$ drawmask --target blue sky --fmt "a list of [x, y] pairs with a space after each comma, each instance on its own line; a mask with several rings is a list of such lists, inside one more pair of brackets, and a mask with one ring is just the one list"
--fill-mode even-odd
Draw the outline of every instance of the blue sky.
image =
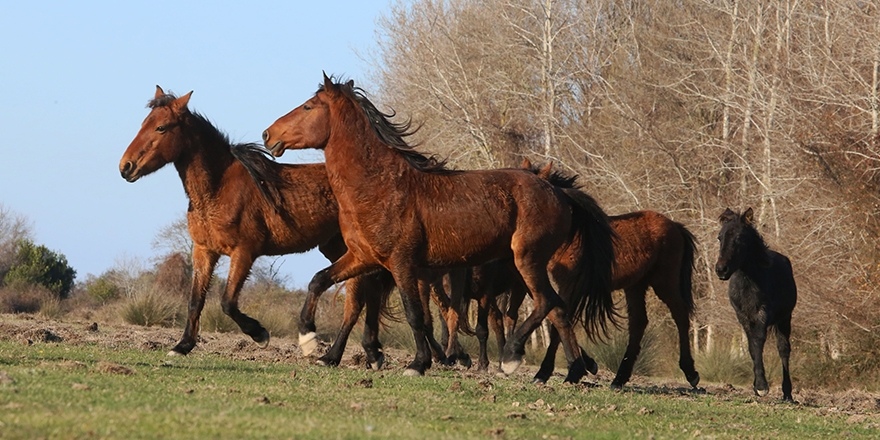
[[[82, 282], [87, 274], [99, 275], [122, 259], [149, 259], [157, 255], [150, 245], [159, 230], [184, 214], [188, 204], [179, 179], [171, 164], [131, 185], [123, 180], [118, 171], [118, 161], [149, 111], [144, 107], [159, 85], [178, 94], [194, 91], [189, 107], [209, 118], [235, 142], [259, 141], [262, 129], [312, 95], [322, 78], [321, 71], [344, 76], [367, 86], [377, 19], [389, 9], [391, 0], [350, 0], [321, 2], [282, 1], [212, 2], [151, 1], [61, 2], [31, 1], [5, 2], [0, 21], [0, 205], [31, 220], [36, 242], [65, 255]], [[281, 269], [298, 288], [306, 285], [314, 273], [329, 263], [314, 250], [306, 254], [286, 257]], [[283, 162], [322, 162], [322, 153], [313, 151], [284, 155]]]

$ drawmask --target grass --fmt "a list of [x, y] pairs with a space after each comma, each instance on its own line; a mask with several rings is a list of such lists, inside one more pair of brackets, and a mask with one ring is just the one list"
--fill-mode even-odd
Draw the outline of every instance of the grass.
[[719, 396], [653, 387], [633, 388], [614, 393], [604, 385], [563, 385], [555, 377], [548, 388], [530, 385], [524, 375], [507, 378], [472, 374], [459, 370], [434, 368], [423, 378], [402, 377], [400, 364], [379, 372], [348, 368], [323, 369], [304, 359], [277, 361], [240, 360], [198, 349], [186, 358], [165, 358], [160, 351], [143, 351], [129, 346], [112, 348], [95, 344], [37, 343], [30, 345], [8, 339], [0, 342], [0, 428], [3, 439], [22, 438], [463, 438], [825, 438], [834, 437], [877, 438], [877, 417], [848, 424], [848, 415], [742, 396]]

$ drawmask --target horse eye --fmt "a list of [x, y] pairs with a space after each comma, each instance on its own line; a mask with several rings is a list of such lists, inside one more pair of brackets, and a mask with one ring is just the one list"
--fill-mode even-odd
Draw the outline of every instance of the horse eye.
[[167, 127], [163, 125], [161, 125], [156, 128], [156, 132], [163, 133], [167, 131]]
[[311, 105], [305, 104], [303, 106], [303, 109], [307, 111], [312, 109]]

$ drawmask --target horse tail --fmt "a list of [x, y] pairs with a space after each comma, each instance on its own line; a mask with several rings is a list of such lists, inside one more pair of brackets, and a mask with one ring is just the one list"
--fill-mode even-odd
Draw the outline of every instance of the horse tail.
[[244, 167], [253, 179], [265, 200], [278, 212], [283, 203], [279, 187], [284, 184], [284, 180], [280, 175], [277, 168], [272, 166], [275, 162], [273, 158], [266, 149], [255, 143], [233, 144], [231, 151], [233, 155]]
[[469, 336], [475, 336], [476, 334], [475, 330], [471, 327], [468, 317], [470, 314], [470, 305], [473, 295], [475, 287], [473, 281], [473, 268], [466, 268], [463, 290], [464, 294], [462, 295], [456, 295], [460, 297], [456, 299], [454, 294], [452, 307], [455, 307], [458, 312], [458, 326], [460, 331]]
[[692, 316], [695, 308], [692, 291], [692, 277], [695, 264], [696, 248], [696, 239], [692, 233], [682, 224], [675, 222], [675, 225], [683, 238], [684, 246], [680, 270], [680, 294], [685, 306], [688, 316]]
[[571, 282], [561, 284], [562, 293], [574, 306], [572, 318], [581, 320], [587, 333], [591, 340], [607, 337], [609, 321], [613, 326], [619, 326], [617, 320], [619, 316], [615, 308], [612, 293], [612, 271], [614, 264], [614, 240], [616, 235], [611, 226], [608, 217], [595, 200], [584, 192], [574, 189], [561, 189], [572, 202], [573, 212], [573, 228], [569, 246], [579, 246], [579, 255], [575, 255], [576, 263], [571, 273], [574, 278]]
[[384, 321], [401, 322], [401, 318], [395, 314], [391, 307], [389, 307], [389, 299], [395, 287], [395, 283], [390, 273], [386, 271], [382, 271], [368, 276], [375, 277], [377, 280], [378, 291], [374, 293], [380, 295], [379, 309], [380, 323]]

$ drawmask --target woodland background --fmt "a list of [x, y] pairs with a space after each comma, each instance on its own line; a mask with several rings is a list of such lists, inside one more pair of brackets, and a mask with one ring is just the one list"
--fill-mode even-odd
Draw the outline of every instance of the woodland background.
[[[584, 190], [596, 197], [609, 215], [644, 209], [656, 210], [686, 225], [699, 240], [694, 290], [696, 305], [692, 342], [703, 378], [709, 363], [744, 363], [746, 379], [750, 371], [742, 333], [728, 302], [725, 284], [714, 277], [719, 214], [726, 208], [754, 207], [760, 232], [771, 247], [791, 257], [800, 294], [793, 321], [793, 374], [801, 383], [876, 389], [880, 372], [880, 311], [876, 308], [880, 275], [878, 190], [880, 186], [880, 1], [827, 0], [681, 0], [677, 1], [569, 0], [418, 0], [394, 3], [379, 22], [378, 51], [362, 55], [373, 64], [371, 78], [353, 78], [378, 102], [421, 127], [414, 137], [421, 151], [445, 157], [458, 169], [517, 167], [525, 158], [578, 174]], [[167, 318], [140, 323], [172, 325], [178, 321], [188, 289], [188, 238], [183, 220], [167, 227], [155, 241], [159, 257], [148, 265], [123, 261], [103, 275], [92, 277], [64, 292], [7, 279], [22, 260], [19, 244], [30, 236], [27, 220], [0, 209], [0, 311], [39, 311], [63, 317], [80, 307], [79, 317], [122, 316], [136, 298], [179, 298]], [[279, 310], [270, 304], [282, 296], [301, 303], [300, 293], [287, 291], [270, 262], [262, 262], [243, 296], [253, 309]], [[654, 299], [649, 305], [658, 352], [674, 354], [674, 328], [663, 305]], [[233, 331], [215, 305], [204, 313], [217, 313], [215, 330]], [[339, 318], [326, 317], [327, 327], [334, 327]]]

